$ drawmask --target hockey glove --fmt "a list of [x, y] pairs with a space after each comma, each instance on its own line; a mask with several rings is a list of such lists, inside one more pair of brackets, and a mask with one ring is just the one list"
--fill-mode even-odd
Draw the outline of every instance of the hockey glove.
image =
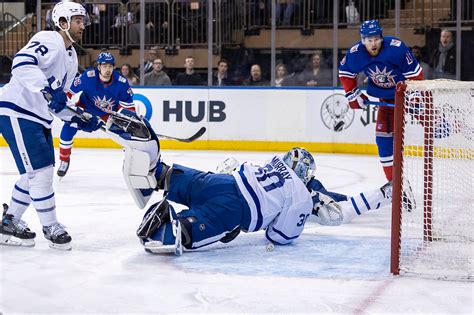
[[73, 127], [76, 127], [81, 130], [89, 133], [97, 130], [101, 127], [103, 123], [99, 119], [97, 116], [92, 116], [86, 121], [77, 116], [73, 116], [71, 119], [71, 122], [70, 122]]
[[355, 89], [345, 94], [345, 96], [347, 99], [349, 103], [349, 107], [353, 109], [365, 109], [368, 107], [367, 106], [364, 102], [368, 100], [368, 97], [357, 88], [355, 88]]
[[60, 112], [66, 107], [67, 101], [68, 99], [66, 94], [61, 87], [55, 90], [49, 88], [47, 89], [51, 96], [51, 100], [49, 104], [49, 106], [55, 113], [59, 113]]

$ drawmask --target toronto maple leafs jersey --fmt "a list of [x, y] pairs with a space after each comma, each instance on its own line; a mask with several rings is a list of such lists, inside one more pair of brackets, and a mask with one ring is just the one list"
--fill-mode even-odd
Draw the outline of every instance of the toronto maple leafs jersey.
[[96, 116], [102, 117], [108, 115], [108, 112], [113, 111], [117, 112], [121, 108], [125, 108], [134, 109], [133, 98], [133, 93], [126, 78], [122, 76], [115, 70], [113, 71], [111, 81], [107, 83], [102, 82], [99, 77], [99, 73], [98, 69], [87, 69], [81, 76], [75, 79], [71, 87], [71, 92], [73, 95], [81, 92], [79, 102], [84, 108], [88, 112]]
[[369, 54], [361, 41], [349, 49], [346, 55], [340, 63], [339, 70], [339, 76], [346, 90], [352, 90], [345, 85], [344, 78], [356, 80], [357, 74], [363, 71], [368, 78], [368, 84], [367, 93], [371, 96], [386, 99], [394, 99], [396, 83], [408, 79], [416, 79], [420, 77], [422, 73], [421, 67], [412, 54], [409, 48], [399, 39], [394, 37], [386, 36], [383, 40], [381, 49], [378, 55], [374, 57]]
[[34, 35], [28, 43], [15, 55], [12, 65], [12, 76], [10, 82], [0, 89], [0, 115], [7, 115], [13, 117], [24, 118], [41, 124], [47, 128], [51, 128], [51, 123], [53, 119], [48, 107], [48, 102], [42, 92], [45, 87], [50, 87], [54, 89], [61, 88], [66, 92], [71, 85], [78, 70], [78, 62], [76, 52], [73, 46], [66, 48], [63, 38], [57, 31], [41, 31]]
[[312, 212], [313, 203], [310, 193], [304, 184], [290, 168], [284, 163], [280, 157], [275, 156], [271, 161], [262, 167], [257, 166], [246, 163], [242, 164], [239, 169], [232, 173], [242, 194], [248, 204], [251, 211], [250, 222], [244, 223], [243, 228], [250, 232], [266, 229], [266, 236], [270, 241], [280, 244], [286, 244], [297, 238], [302, 233], [306, 220]]

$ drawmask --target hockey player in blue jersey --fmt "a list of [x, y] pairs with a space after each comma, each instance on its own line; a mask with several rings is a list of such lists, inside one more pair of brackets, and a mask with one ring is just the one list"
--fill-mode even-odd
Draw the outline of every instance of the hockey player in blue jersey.
[[[110, 112], [119, 112], [124, 109], [128, 110], [135, 111], [133, 100], [133, 93], [128, 83], [127, 79], [122, 76], [114, 69], [115, 63], [115, 59], [111, 53], [107, 52], [101, 52], [97, 57], [97, 69], [88, 69], [79, 77], [75, 79], [70, 89], [71, 99], [79, 99], [76, 105], [84, 109], [85, 112], [100, 117], [105, 123], [109, 116]], [[66, 175], [70, 164], [70, 156], [74, 137], [79, 129], [73, 124], [66, 122], [61, 130], [60, 139], [60, 165], [58, 169], [57, 174], [62, 177]]]
[[[385, 197], [386, 188], [360, 195], [361, 199], [350, 199], [343, 195], [333, 194], [333, 198], [340, 199], [339, 203], [322, 191], [329, 194], [319, 182], [314, 180], [315, 164], [312, 155], [303, 148], [293, 148], [282, 157], [276, 156], [263, 166], [258, 166], [247, 163], [235, 165], [236, 169], [231, 173], [218, 174], [200, 171], [174, 164], [171, 168], [162, 163], [156, 169], [157, 188], [165, 190], [165, 198], [150, 207], [137, 231], [137, 235], [147, 251], [154, 253], [170, 253], [181, 254], [184, 248], [191, 250], [220, 241], [226, 243], [234, 239], [241, 231], [250, 232], [265, 230], [265, 237], [273, 244], [284, 245], [292, 242], [299, 237], [308, 218], [312, 214], [321, 225], [339, 225], [356, 216], [343, 208], [344, 202], [349, 206], [360, 205], [360, 212], [369, 207], [377, 208], [390, 203], [390, 199]], [[176, 214], [168, 200], [184, 205], [188, 208]], [[344, 212], [349, 217], [344, 221]], [[320, 189], [316, 191], [311, 188]]]
[[[387, 103], [394, 103], [396, 82], [407, 80], [422, 80], [423, 76], [421, 67], [408, 48], [399, 38], [383, 36], [382, 29], [377, 20], [364, 21], [360, 28], [361, 40], [349, 49], [340, 63], [339, 70], [339, 77], [344, 88], [349, 105], [352, 109], [366, 109], [367, 105], [363, 102], [369, 98], [357, 87], [357, 74], [363, 71], [368, 79], [367, 94]], [[386, 178], [390, 181], [392, 180], [394, 111], [393, 107], [382, 106], [378, 108], [376, 127], [376, 141], [380, 158]]]
[[66, 93], [78, 70], [78, 64], [76, 52], [72, 44], [81, 40], [86, 21], [86, 12], [80, 4], [69, 2], [58, 2], [53, 9], [52, 17], [57, 31], [42, 31], [35, 34], [27, 44], [14, 57], [12, 67], [12, 77], [9, 83], [0, 89], [0, 131], [9, 146], [21, 176], [14, 186], [9, 206], [4, 205], [5, 210], [0, 227], [0, 244], [33, 246], [36, 234], [29, 229], [27, 224], [21, 219], [28, 206], [32, 203], [38, 215], [44, 235], [52, 248], [71, 249], [71, 237], [57, 219], [53, 186], [54, 162], [54, 151], [51, 131], [52, 113], [64, 120], [76, 124], [79, 128], [90, 132], [99, 127], [98, 120], [93, 117], [86, 122], [64, 110], [67, 105]]

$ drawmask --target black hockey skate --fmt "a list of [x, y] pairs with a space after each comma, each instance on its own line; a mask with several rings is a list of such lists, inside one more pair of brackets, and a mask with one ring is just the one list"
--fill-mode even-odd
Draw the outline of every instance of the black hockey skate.
[[71, 237], [60, 223], [56, 223], [49, 226], [43, 226], [43, 232], [45, 237], [48, 241], [51, 248], [63, 250], [71, 250], [72, 246], [71, 243], [72, 239]]
[[144, 240], [152, 236], [160, 227], [163, 224], [170, 222], [169, 207], [168, 200], [164, 199], [159, 202], [154, 204], [149, 208], [135, 234], [142, 240]]
[[62, 161], [61, 160], [60, 165], [57, 171], [57, 175], [60, 177], [64, 177], [69, 169], [70, 161]]
[[24, 221], [17, 219], [11, 214], [5, 214], [8, 207], [6, 204], [3, 204], [4, 213], [2, 217], [2, 221], [0, 227], [0, 243], [4, 245], [23, 246], [34, 246], [35, 244], [34, 240], [37, 233], [32, 232]]

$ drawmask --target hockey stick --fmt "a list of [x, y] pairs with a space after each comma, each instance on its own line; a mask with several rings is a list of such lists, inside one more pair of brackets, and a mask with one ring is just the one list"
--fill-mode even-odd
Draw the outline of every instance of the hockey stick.
[[391, 107], [395, 107], [395, 104], [391, 104], [391, 103], [375, 101], [365, 100], [364, 103], [366, 105], [383, 106]]
[[[364, 104], [368, 106], [370, 105], [374, 106], [378, 106], [395, 107], [395, 104], [393, 104], [385, 102], [375, 101], [366, 100], [365, 99]], [[337, 132], [339, 132], [343, 130], [345, 123], [343, 120], [339, 121], [333, 126], [333, 130]]]
[[[158, 138], [165, 139], [174, 140], [182, 142], [189, 143], [194, 141], [200, 138], [206, 131], [206, 127], [201, 127], [197, 132], [190, 137], [186, 138], [175, 137], [161, 134], [155, 133]], [[143, 122], [133, 117], [128, 116], [120, 113], [109, 110], [105, 111], [111, 116], [120, 120], [129, 122], [131, 121], [136, 123], [143, 124]], [[93, 116], [86, 112], [80, 107], [73, 107], [67, 106], [66, 108], [76, 114], [77, 116], [86, 121], [86, 120], [90, 119], [89, 115]], [[106, 130], [105, 126], [101, 126], [100, 129], [105, 132]]]
[[196, 140], [202, 136], [206, 131], [206, 127], [201, 127], [195, 134], [190, 137], [186, 138], [182, 138], [164, 135], [159, 134], [155, 134], [160, 138], [165, 139], [174, 140], [187, 143], [192, 142]]

